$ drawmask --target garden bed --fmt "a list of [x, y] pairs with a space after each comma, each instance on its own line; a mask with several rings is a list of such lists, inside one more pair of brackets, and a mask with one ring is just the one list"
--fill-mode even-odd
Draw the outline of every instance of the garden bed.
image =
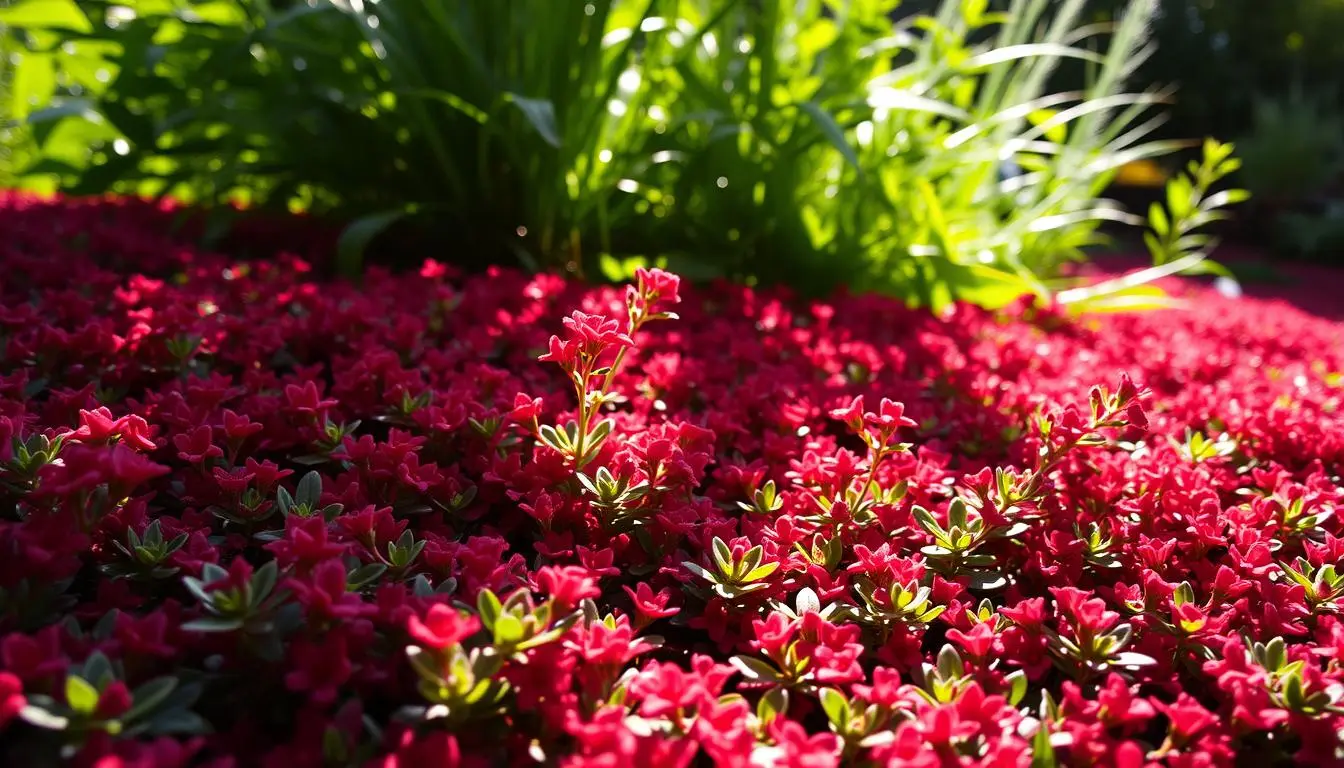
[[408, 275], [370, 270], [362, 286], [319, 280], [297, 255], [248, 262], [198, 250], [171, 235], [174, 212], [135, 202], [45, 203], [8, 196], [0, 213], [0, 724], [5, 764], [168, 765], [688, 765], [1108, 765], [1337, 764], [1344, 687], [1339, 475], [1344, 464], [1344, 326], [1269, 300], [1231, 299], [1193, 288], [1181, 309], [1080, 319], [1023, 306], [994, 314], [960, 305], [938, 317], [871, 295], [804, 304], [782, 293], [722, 285], [692, 289], [659, 272], [643, 274], [629, 293], [505, 271], [462, 277], [435, 261]]

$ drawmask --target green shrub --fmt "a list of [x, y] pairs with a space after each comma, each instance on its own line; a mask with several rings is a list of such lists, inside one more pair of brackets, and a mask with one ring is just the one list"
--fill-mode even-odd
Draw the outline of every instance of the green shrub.
[[[352, 220], [340, 247], [345, 268], [357, 271], [365, 246], [395, 222], [406, 221], [459, 248], [522, 264], [617, 275], [633, 260], [670, 260], [684, 273], [789, 282], [816, 292], [844, 283], [938, 306], [955, 297], [995, 306], [1024, 293], [1050, 294], [1061, 266], [1098, 240], [1102, 222], [1142, 223], [1100, 196], [1120, 165], [1169, 152], [1176, 145], [1150, 140], [1162, 94], [1129, 88], [1132, 73], [1149, 53], [1144, 36], [1155, 0], [1132, 0], [1114, 28], [1091, 24], [1086, 0], [1011, 0], [1001, 13], [986, 0], [948, 0], [901, 21], [897, 0], [511, 0], [318, 0], [281, 6], [261, 0], [151, 0], [120, 6], [89, 0], [21, 0], [0, 14], [23, 49], [14, 104], [41, 150], [27, 174], [72, 191], [170, 194], [207, 203], [237, 200], [259, 208], [305, 208]], [[1087, 85], [1059, 92], [1050, 83], [1061, 60], [1086, 64]]]
[[[1344, 1], [1327, 0], [1161, 0], [1151, 26], [1151, 39], [1157, 44], [1152, 56], [1141, 67], [1140, 76], [1144, 81], [1170, 83], [1179, 89], [1165, 133], [1181, 137], [1210, 135], [1228, 139], [1246, 133], [1252, 125], [1259, 94], [1285, 94], [1297, 83], [1338, 103], [1344, 94]], [[1097, 18], [1112, 18], [1129, 0], [1092, 0], [1092, 15]]]
[[1344, 168], [1344, 111], [1330, 103], [1330, 98], [1296, 89], [1285, 96], [1263, 96], [1255, 101], [1251, 130], [1238, 140], [1243, 162], [1243, 179], [1248, 188], [1261, 203], [1290, 207], [1311, 199], [1336, 182]]
[[1344, 241], [1344, 217], [1341, 213], [1344, 189], [1344, 113], [1325, 92], [1307, 92], [1299, 85], [1285, 94], [1256, 98], [1251, 128], [1238, 142], [1243, 162], [1241, 180], [1254, 196], [1254, 202], [1244, 217], [1253, 235], [1274, 246], [1278, 254], [1312, 257], [1339, 253]]

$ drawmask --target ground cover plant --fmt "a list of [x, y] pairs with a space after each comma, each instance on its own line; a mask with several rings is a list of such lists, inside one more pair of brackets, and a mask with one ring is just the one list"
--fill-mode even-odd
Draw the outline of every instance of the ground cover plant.
[[1277, 304], [1193, 294], [1184, 310], [1087, 318], [1024, 303], [997, 313], [957, 304], [938, 316], [881, 297], [838, 295], [822, 302], [727, 284], [692, 289], [664, 271], [643, 272], [624, 290], [502, 270], [465, 277], [432, 260], [410, 275], [371, 270], [363, 287], [313, 277], [320, 252], [249, 261], [197, 249], [169, 233], [175, 211], [136, 201], [44, 201], [9, 195], [0, 205], [0, 663], [0, 747], [5, 765], [185, 766], [690, 765], [1114, 765], [1339, 764], [1344, 549], [1340, 533], [1344, 327]]

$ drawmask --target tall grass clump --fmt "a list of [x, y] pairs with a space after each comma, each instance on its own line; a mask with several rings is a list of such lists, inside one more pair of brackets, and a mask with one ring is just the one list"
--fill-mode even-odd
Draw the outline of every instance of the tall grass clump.
[[[1133, 86], [1132, 74], [1150, 52], [1145, 36], [1156, 0], [1132, 0], [1113, 24], [1090, 23], [1085, 0], [948, 0], [915, 10], [892, 0], [513, 0], [308, 0], [304, 2], [155, 0], [122, 6], [89, 0], [21, 0], [0, 15], [23, 50], [16, 73], [47, 66], [54, 77], [26, 90], [20, 115], [40, 145], [27, 177], [75, 191], [169, 194], [205, 203], [241, 202], [258, 209], [305, 209], [349, 221], [339, 249], [343, 268], [357, 273], [367, 247], [395, 227], [498, 261], [615, 277], [634, 262], [667, 261], [688, 274], [777, 281], [821, 291], [842, 283], [936, 306], [958, 297], [994, 306], [1024, 293], [1053, 294], [1062, 265], [1082, 258], [1105, 222], [1145, 223], [1104, 198], [1106, 186], [1124, 163], [1165, 155], [1178, 145], [1151, 139], [1166, 94]], [[1055, 91], [1051, 76], [1066, 59], [1087, 64], [1087, 86], [1075, 91]]]

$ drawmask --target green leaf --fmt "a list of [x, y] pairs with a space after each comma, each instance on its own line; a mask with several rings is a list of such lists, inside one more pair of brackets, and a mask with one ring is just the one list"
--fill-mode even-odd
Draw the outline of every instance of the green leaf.
[[519, 618], [511, 614], [501, 614], [496, 620], [494, 627], [494, 637], [497, 645], [514, 645], [521, 641], [524, 635], [524, 626]]
[[759, 581], [767, 577], [780, 567], [780, 562], [771, 562], [759, 566], [748, 572], [741, 580], [744, 582], [754, 582]]
[[98, 690], [87, 681], [76, 675], [69, 675], [66, 680], [65, 689], [65, 697], [67, 705], [76, 713], [87, 716], [93, 714], [97, 708], [100, 696]]
[[[17, 63], [12, 70], [13, 74], [9, 85], [11, 94], [10, 119], [24, 120], [34, 107], [48, 104], [58, 84], [54, 56], [47, 53], [25, 52], [16, 54]], [[60, 172], [59, 166], [53, 166], [51, 170]], [[24, 172], [34, 172], [31, 166]]]
[[798, 105], [814, 122], [831, 145], [839, 151], [849, 165], [857, 170], [862, 174], [862, 169], [857, 154], [839, 125], [833, 117], [814, 101], [808, 101]]
[[832, 688], [822, 688], [819, 693], [820, 701], [829, 721], [836, 730], [842, 730], [847, 727], [851, 716], [851, 706], [847, 698], [840, 692]]
[[757, 705], [756, 714], [762, 725], [767, 725], [777, 717], [787, 712], [789, 701], [789, 694], [788, 689], [782, 686], [777, 686], [771, 688], [762, 695]]
[[729, 547], [726, 542], [716, 536], [712, 541], [712, 553], [715, 564], [721, 574], [728, 575], [733, 574], [735, 564]]
[[322, 488], [321, 474], [314, 470], [305, 474], [297, 486], [295, 499], [299, 504], [307, 506], [310, 511], [317, 510]]
[[1080, 314], [1143, 311], [1181, 306], [1181, 302], [1156, 285], [1149, 284], [1125, 288], [1102, 294], [1069, 304], [1069, 311]]
[[554, 106], [550, 100], [523, 97], [509, 92], [505, 98], [520, 111], [534, 130], [549, 144], [554, 147], [559, 148], [562, 142], [557, 124]]
[[502, 611], [502, 605], [497, 595], [489, 589], [484, 589], [478, 594], [477, 605], [480, 621], [487, 631], [493, 632], [494, 625]]
[[935, 535], [940, 534], [944, 532], [941, 526], [933, 515], [930, 510], [917, 505], [912, 508], [912, 515], [925, 532]]
[[17, 28], [40, 29], [58, 29], [84, 33], [93, 33], [94, 29], [90, 21], [74, 0], [21, 0], [16, 4], [0, 9], [0, 25]]
[[148, 723], [148, 731], [153, 734], [168, 735], [202, 735], [210, 733], [212, 729], [208, 722], [198, 714], [187, 710], [171, 710], [158, 715]]
[[336, 259], [338, 271], [344, 276], [351, 279], [357, 278], [362, 271], [364, 254], [370, 243], [393, 224], [409, 215], [411, 211], [407, 207], [363, 216], [347, 226], [338, 239]]
[[954, 679], [962, 677], [965, 673], [964, 664], [954, 645], [946, 644], [940, 650], [936, 658], [936, 668], [940, 676], [946, 679]]
[[350, 572], [347, 579], [349, 591], [356, 591], [364, 588], [376, 581], [387, 571], [387, 565], [380, 563], [367, 563]]
[[271, 594], [278, 580], [279, 572], [276, 560], [270, 560], [254, 572], [250, 584], [252, 591], [251, 603], [253, 608], [259, 607]]
[[34, 128], [34, 136], [40, 146], [47, 147], [47, 140], [53, 133], [59, 123], [70, 117], [79, 117], [86, 121], [92, 122], [101, 119], [89, 100], [78, 98], [68, 98], [31, 112], [27, 116], [26, 124]]
[[89, 682], [100, 689], [111, 683], [115, 678], [112, 664], [106, 655], [98, 651], [94, 651], [84, 663], [80, 677]]
[[204, 617], [184, 623], [181, 627], [182, 630], [190, 632], [212, 633], [229, 632], [241, 629], [244, 625], [241, 619], [219, 617]]
[[703, 567], [695, 563], [689, 562], [684, 562], [683, 565], [695, 575], [700, 577], [712, 583], [717, 583], [717, 577], [712, 573]]
[[1114, 661], [1115, 665], [1123, 667], [1138, 667], [1155, 665], [1158, 662], [1153, 658], [1144, 654], [1133, 652], [1123, 652], [1114, 656]]
[[740, 672], [750, 682], [776, 682], [780, 679], [777, 671], [769, 663], [753, 657], [742, 655], [735, 655], [729, 659], [730, 664]]
[[1005, 678], [1009, 685], [1008, 703], [1012, 706], [1018, 706], [1025, 696], [1028, 689], [1028, 680], [1024, 671], [1019, 669], [1009, 674]]
[[1051, 743], [1049, 730], [1046, 723], [1042, 722], [1039, 726], [1032, 740], [1032, 755], [1031, 768], [1056, 768], [1058, 761], [1053, 747]]
[[954, 297], [990, 309], [998, 309], [1011, 304], [1023, 296], [1037, 293], [1036, 288], [1021, 276], [984, 264], [963, 265], [940, 259], [936, 268], [937, 275]]
[[895, 110], [903, 110], [928, 113], [953, 119], [959, 122], [968, 122], [972, 116], [964, 110], [940, 100], [919, 95], [911, 91], [893, 88], [877, 88], [869, 96], [868, 102], [871, 107]]
[[130, 722], [135, 721], [152, 711], [167, 698], [176, 689], [178, 682], [175, 678], [165, 676], [150, 680], [134, 690], [132, 698], [133, 703], [131, 707], [122, 717], [123, 721]]
[[204, 589], [204, 582], [193, 577], [187, 576], [183, 578], [183, 584], [192, 595], [200, 602], [207, 605], [211, 603], [211, 594]]

